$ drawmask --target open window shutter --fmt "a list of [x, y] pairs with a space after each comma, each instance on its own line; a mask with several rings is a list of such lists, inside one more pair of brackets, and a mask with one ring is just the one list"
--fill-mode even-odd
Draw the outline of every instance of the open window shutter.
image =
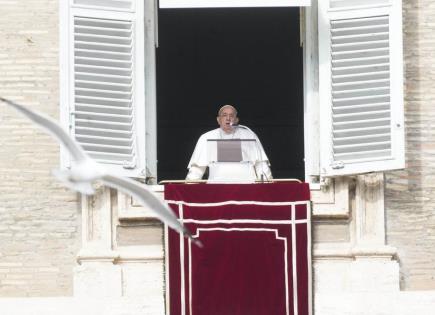
[[[145, 143], [144, 90], [144, 34], [143, 1], [127, 0], [75, 0], [61, 6], [61, 37], [65, 36], [61, 45], [61, 79], [62, 116], [65, 124], [69, 125], [70, 132], [90, 156], [110, 170], [125, 176], [143, 176]], [[64, 166], [70, 166], [73, 161], [64, 153]]]
[[334, 176], [404, 168], [403, 83], [403, 74], [401, 4], [401, 0], [321, 0], [318, 7], [319, 47], [319, 87], [321, 120], [320, 125], [321, 176]]

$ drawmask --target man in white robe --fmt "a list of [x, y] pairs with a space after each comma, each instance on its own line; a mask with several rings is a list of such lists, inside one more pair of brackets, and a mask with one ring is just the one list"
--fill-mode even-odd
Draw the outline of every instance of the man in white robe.
[[207, 139], [252, 139], [256, 141], [255, 145], [243, 151], [243, 160], [251, 162], [254, 167], [256, 178], [261, 179], [268, 180], [272, 179], [269, 161], [258, 137], [248, 127], [237, 126], [238, 122], [237, 111], [232, 105], [223, 105], [218, 112], [217, 121], [220, 127], [218, 128], [202, 134], [197, 143], [188, 166], [189, 171], [186, 180], [198, 180], [202, 178], [210, 162], [209, 159]]

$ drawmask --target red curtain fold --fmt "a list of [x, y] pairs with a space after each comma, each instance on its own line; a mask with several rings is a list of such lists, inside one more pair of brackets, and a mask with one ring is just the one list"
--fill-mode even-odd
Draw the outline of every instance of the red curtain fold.
[[168, 294], [167, 295], [168, 315], [291, 315], [311, 313], [311, 249], [309, 188], [307, 184], [291, 183], [269, 183], [265, 184], [235, 185], [231, 184], [170, 184], [165, 186], [165, 198], [176, 214], [195, 236], [205, 245], [201, 249], [171, 230], [166, 231], [167, 245], [166, 249]]

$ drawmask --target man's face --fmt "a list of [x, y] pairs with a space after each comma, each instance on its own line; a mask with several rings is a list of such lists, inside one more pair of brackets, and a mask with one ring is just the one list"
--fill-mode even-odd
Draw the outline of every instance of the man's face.
[[227, 106], [229, 107], [226, 107], [222, 110], [217, 118], [217, 121], [220, 127], [224, 132], [229, 133], [233, 131], [232, 125], [238, 123], [238, 119], [235, 111], [233, 107]]

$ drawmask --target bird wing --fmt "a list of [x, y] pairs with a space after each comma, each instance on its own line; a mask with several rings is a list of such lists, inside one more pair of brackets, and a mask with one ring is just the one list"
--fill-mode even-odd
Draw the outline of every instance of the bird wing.
[[71, 178], [71, 171], [69, 170], [63, 170], [53, 169], [52, 171], [52, 175], [58, 179], [64, 186], [68, 188], [86, 195], [91, 195], [95, 193], [95, 191], [92, 185], [92, 181], [73, 181], [69, 178]]
[[57, 122], [52, 118], [29, 109], [21, 105], [7, 99], [0, 97], [0, 100], [9, 105], [13, 107], [19, 111], [44, 129], [56, 139], [69, 151], [73, 158], [78, 163], [88, 159], [87, 155], [77, 142], [71, 138]]
[[[179, 232], [186, 235], [195, 243], [199, 246], [203, 246], [198, 240], [193, 238], [191, 234], [178, 220], [174, 213], [170, 210], [168, 206], [159, 200], [145, 185], [141, 185], [137, 182], [128, 178], [124, 178], [100, 172], [95, 179], [99, 178], [108, 186], [114, 188], [131, 195], [136, 199], [144, 206], [154, 211], [161, 220], [170, 227]], [[93, 161], [75, 140], [70, 137], [55, 120], [49, 117], [31, 110], [10, 100], [0, 97], [0, 100], [16, 109], [40, 126], [65, 146], [77, 163], [88, 161]], [[85, 182], [79, 187], [75, 185], [69, 187], [87, 193], [93, 193], [92, 188], [88, 182]], [[58, 178], [70, 185], [70, 181], [65, 174], [57, 172]]]
[[166, 204], [159, 199], [146, 185], [141, 184], [129, 178], [125, 178], [109, 174], [105, 174], [100, 177], [100, 179], [103, 183], [108, 186], [119, 190], [134, 197], [138, 201], [145, 207], [153, 211], [163, 223], [167, 224], [168, 226], [192, 239], [196, 243], [201, 246], [197, 240], [193, 238], [191, 232], [180, 223], [175, 215]]

